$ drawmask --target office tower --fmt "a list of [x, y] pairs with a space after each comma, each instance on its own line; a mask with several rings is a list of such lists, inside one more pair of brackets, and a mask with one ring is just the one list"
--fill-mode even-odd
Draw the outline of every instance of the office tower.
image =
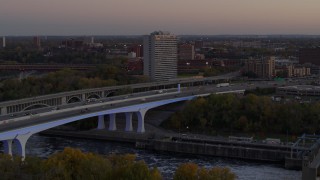
[[4, 35], [3, 37], [3, 48], [7, 47], [6, 46], [6, 40]]
[[156, 31], [144, 37], [144, 75], [148, 76], [153, 81], [160, 81], [172, 79], [177, 77], [177, 37], [174, 35], [167, 32], [160, 31]]

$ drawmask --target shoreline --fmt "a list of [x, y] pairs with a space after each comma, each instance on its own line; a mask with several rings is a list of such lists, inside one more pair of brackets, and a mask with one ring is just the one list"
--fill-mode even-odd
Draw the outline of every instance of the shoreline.
[[[49, 136], [68, 137], [82, 139], [89, 139], [103, 141], [110, 141], [134, 144], [136, 148], [141, 149], [150, 150], [159, 153], [176, 153], [197, 156], [197, 155], [204, 156], [222, 157], [223, 158], [245, 160], [243, 161], [259, 162], [277, 164], [282, 164], [283, 168], [291, 170], [301, 170], [302, 161], [300, 160], [290, 159], [286, 158], [290, 152], [285, 150], [288, 147], [283, 147], [259, 145], [251, 143], [245, 143], [231, 142], [219, 140], [204, 140], [185, 138], [174, 136], [175, 134], [171, 134], [171, 137], [164, 134], [163, 135], [152, 132], [148, 132], [140, 134], [133, 132], [98, 130], [94, 129], [95, 130], [83, 131], [50, 130], [47, 130], [40, 133], [40, 135]], [[180, 138], [179, 142], [174, 138]]]

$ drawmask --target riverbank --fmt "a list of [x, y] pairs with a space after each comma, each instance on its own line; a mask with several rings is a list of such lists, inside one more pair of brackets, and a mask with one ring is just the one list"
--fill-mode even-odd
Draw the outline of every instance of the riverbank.
[[159, 129], [155, 131], [157, 128], [147, 124], [149, 132], [141, 134], [134, 132], [100, 130], [95, 129], [87, 131], [76, 131], [54, 130], [49, 130], [39, 133], [42, 135], [49, 136], [72, 137], [72, 138], [87, 139], [120, 142], [135, 144], [137, 148], [151, 150], [157, 152], [162, 152], [177, 153], [195, 155], [215, 156], [217, 157], [232, 158], [260, 162], [269, 162], [281, 164], [287, 169], [301, 169], [301, 160], [286, 159], [290, 154], [290, 146], [272, 145], [253, 143], [248, 143], [228, 141], [226, 139], [210, 137], [205, 138], [204, 136], [190, 135], [181, 137], [181, 134], [175, 133], [161, 133]]
[[[231, 141], [227, 138], [219, 136], [208, 136], [203, 134], [179, 133], [164, 129], [158, 126], [173, 113], [174, 108], [180, 109], [185, 104], [179, 104], [177, 105], [171, 105], [171, 107], [164, 107], [148, 112], [145, 121], [146, 133], [137, 133], [136, 130], [129, 132], [124, 131], [125, 127], [125, 117], [120, 114], [117, 117], [117, 131], [110, 131], [106, 129], [101, 130], [95, 129], [84, 131], [72, 131], [64, 129], [53, 129], [42, 132], [40, 134], [48, 136], [55, 136], [97, 140], [130, 143], [135, 145], [139, 148], [146, 149], [158, 152], [181, 153], [181, 154], [200, 155], [222, 157], [248, 160], [253, 161], [259, 161], [277, 163], [283, 164], [283, 167], [290, 169], [301, 169], [301, 160], [291, 159], [286, 159], [290, 154], [290, 146], [247, 142], [241, 142]], [[137, 127], [137, 121], [136, 117], [133, 117], [133, 127]]]

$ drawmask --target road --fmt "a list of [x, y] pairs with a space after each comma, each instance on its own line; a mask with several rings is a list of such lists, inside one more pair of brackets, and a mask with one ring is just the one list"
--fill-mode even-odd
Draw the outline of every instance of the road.
[[[9, 115], [0, 116], [0, 132], [8, 130], [17, 129], [21, 127], [44, 123], [74, 116], [81, 114], [84, 114], [117, 108], [144, 103], [151, 102], [168, 99], [172, 99], [182, 97], [192, 96], [199, 95], [208, 95], [212, 93], [220, 93], [236, 91], [240, 90], [253, 89], [257, 87], [263, 88], [275, 86], [275, 82], [266, 81], [261, 81], [257, 82], [250, 82], [246, 83], [230, 84], [230, 86], [224, 87], [218, 87], [215, 85], [208, 85], [195, 87], [181, 88], [181, 91], [179, 92], [175, 89], [171, 89], [160, 91], [159, 90], [132, 94], [113, 97], [103, 99], [99, 99], [93, 102], [86, 102], [74, 103], [62, 106], [57, 107], [57, 109], [47, 108], [36, 109], [32, 110], [22, 113], [16, 113], [13, 117]], [[280, 86], [285, 84], [288, 85], [292, 85], [295, 83], [277, 82], [276, 83]]]

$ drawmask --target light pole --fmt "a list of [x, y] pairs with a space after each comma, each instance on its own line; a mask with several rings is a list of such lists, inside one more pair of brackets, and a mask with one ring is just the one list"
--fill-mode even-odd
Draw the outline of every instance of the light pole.
[[186, 125], [187, 132], [188, 134], [188, 131], [189, 127], [187, 126]]
[[179, 122], [179, 141], [181, 138], [181, 119]]

